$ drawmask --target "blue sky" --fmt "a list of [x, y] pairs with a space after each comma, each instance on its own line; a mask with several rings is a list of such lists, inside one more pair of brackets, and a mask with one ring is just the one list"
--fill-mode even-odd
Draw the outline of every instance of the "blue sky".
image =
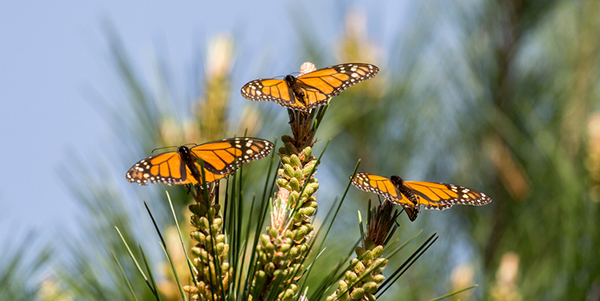
[[[281, 1], [253, 2], [210, 1], [179, 1], [161, 2], [131, 1], [7, 1], [0, 3], [0, 122], [2, 170], [0, 174], [0, 241], [6, 241], [8, 231], [34, 231], [43, 236], [51, 236], [57, 231], [74, 225], [77, 207], [58, 171], [61, 166], [69, 166], [73, 153], [87, 160], [93, 160], [93, 156], [104, 151], [114, 135], [100, 105], [94, 104], [100, 98], [114, 103], [125, 97], [113, 67], [108, 48], [107, 24], [111, 25], [121, 39], [134, 64], [143, 73], [150, 73], [158, 58], [178, 72], [183, 73], [189, 65], [197, 60], [197, 55], [211, 38], [220, 33], [233, 32], [239, 40], [236, 46], [238, 52], [242, 51], [244, 60], [264, 59], [275, 54], [282, 58], [273, 64], [282, 75], [295, 70], [297, 55], [291, 55], [296, 38], [290, 14], [310, 6], [311, 16], [300, 16], [309, 23], [319, 19], [324, 30], [317, 34], [322, 41], [338, 33], [343, 25], [343, 11], [354, 3], [338, 1], [324, 4], [313, 0], [309, 4]], [[393, 2], [367, 9], [372, 13], [387, 16], [386, 21], [397, 24], [398, 5]], [[247, 62], [246, 66], [237, 67], [245, 73], [243, 77], [254, 75], [245, 70], [256, 68], [257, 62]], [[376, 29], [388, 29], [379, 35], [394, 34], [380, 18]]]
[[[58, 169], [64, 165], [69, 166], [71, 154], [78, 154], [85, 160], [91, 160], [93, 155], [102, 152], [113, 133], [99, 106], [91, 102], [97, 101], [96, 92], [104, 99], [116, 101], [124, 97], [112, 66], [108, 49], [107, 24], [111, 24], [123, 41], [134, 64], [141, 67], [143, 72], [159, 57], [177, 68], [194, 61], [194, 56], [205, 41], [218, 33], [232, 31], [238, 22], [249, 21], [243, 14], [249, 4], [232, 4], [219, 1], [204, 2], [196, 1], [157, 2], [151, 3], [140, 1], [61, 1], [13, 1], [0, 3], [0, 131], [2, 138], [2, 171], [0, 175], [0, 241], [4, 241], [8, 229], [23, 231], [33, 230], [44, 236], [69, 226], [77, 214], [75, 202], [59, 175]], [[284, 7], [274, 2], [271, 10]], [[161, 57], [159, 51], [165, 51], [169, 57]], [[256, 15], [263, 20], [265, 16]]]

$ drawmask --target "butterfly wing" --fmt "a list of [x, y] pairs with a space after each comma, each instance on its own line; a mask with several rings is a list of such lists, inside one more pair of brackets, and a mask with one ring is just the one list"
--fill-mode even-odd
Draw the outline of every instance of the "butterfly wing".
[[411, 222], [415, 221], [418, 215], [419, 211], [420, 210], [416, 207], [410, 206], [403, 206], [404, 210], [407, 214]]
[[405, 181], [404, 184], [406, 187], [410, 188], [419, 201], [419, 205], [423, 205], [427, 209], [431, 209], [444, 210], [458, 204], [481, 206], [489, 203], [492, 201], [490, 197], [481, 192], [465, 187], [451, 184], [415, 181]]
[[[292, 88], [285, 80], [273, 79], [261, 79], [249, 82], [241, 90], [242, 96], [250, 100], [257, 101], [272, 101], [290, 109], [302, 111], [307, 111], [322, 105], [326, 104], [329, 98], [338, 95], [347, 88], [357, 83], [375, 76], [379, 70], [375, 65], [360, 63], [349, 63], [336, 65], [318, 70], [302, 75], [295, 79], [295, 83]], [[304, 94], [304, 100], [297, 100], [293, 91], [294, 88], [300, 91]]]
[[[151, 156], [140, 161], [130, 168], [126, 175], [129, 182], [144, 185], [151, 183], [164, 183], [170, 185], [199, 184], [190, 167], [195, 168], [198, 172], [202, 170], [196, 159], [202, 159], [204, 163], [204, 176], [207, 183], [213, 182], [227, 176], [240, 164], [263, 158], [268, 155], [273, 147], [272, 143], [266, 140], [255, 138], [232, 138], [206, 143], [190, 148], [191, 158], [188, 154], [185, 160], [178, 151]], [[186, 165], [186, 160], [190, 166]]]
[[387, 178], [375, 175], [364, 173], [357, 173], [352, 182], [355, 186], [361, 190], [378, 194], [404, 207], [407, 214], [412, 222], [416, 219], [418, 212], [418, 208], [421, 204], [427, 209], [431, 209], [444, 210], [458, 204], [481, 206], [489, 203], [492, 201], [490, 197], [481, 192], [462, 186], [450, 184], [418, 181], [404, 181], [403, 185], [411, 191], [417, 199], [417, 205], [410, 201], [403, 193], [399, 193], [392, 182]]
[[352, 181], [352, 184], [359, 189], [364, 191], [378, 194], [382, 196], [387, 199], [389, 198], [394, 199], [401, 197], [398, 193], [392, 182], [387, 178], [371, 174], [365, 173], [356, 173]]
[[[211, 172], [206, 169], [204, 171], [204, 178], [207, 184], [216, 181], [225, 177], [229, 175], [227, 174], [218, 174]], [[186, 180], [175, 184], [190, 184], [195, 185], [199, 183], [199, 182], [195, 177], [188, 166], [184, 166], [186, 167]], [[194, 162], [195, 169], [199, 171], [201, 170], [201, 166], [198, 162]], [[202, 175], [199, 176], [202, 177]]]
[[168, 152], [148, 157], [140, 161], [133, 165], [126, 174], [127, 180], [131, 183], [137, 183], [141, 185], [148, 185], [148, 181], [152, 183], [164, 183], [169, 185], [180, 184], [184, 184], [189, 178], [190, 172], [183, 162], [181, 156], [178, 152]]
[[306, 107], [310, 109], [317, 107], [326, 103], [328, 98], [339, 95], [344, 90], [353, 85], [362, 81], [373, 77], [378, 73], [379, 69], [375, 65], [360, 63], [349, 63], [347, 64], [341, 64], [321, 69], [302, 75], [297, 78], [297, 84], [304, 90]]
[[206, 177], [214, 177], [218, 175], [227, 175], [237, 168], [240, 164], [264, 158], [271, 152], [273, 145], [270, 141], [257, 138], [231, 138], [207, 143], [190, 148], [192, 154], [204, 162]]
[[241, 90], [241, 93], [244, 98], [254, 101], [271, 101], [277, 103], [282, 106], [298, 110], [306, 110], [304, 106], [301, 102], [297, 101], [293, 91], [286, 81], [278, 79], [259, 79], [250, 82], [243, 86]]
[[387, 200], [389, 200], [402, 206], [406, 212], [410, 220], [414, 221], [417, 217], [419, 210], [417, 206], [402, 194], [399, 194], [394, 185], [389, 179], [381, 176], [365, 173], [357, 173], [353, 179], [352, 184], [359, 189], [364, 191], [378, 194], [382, 196]]

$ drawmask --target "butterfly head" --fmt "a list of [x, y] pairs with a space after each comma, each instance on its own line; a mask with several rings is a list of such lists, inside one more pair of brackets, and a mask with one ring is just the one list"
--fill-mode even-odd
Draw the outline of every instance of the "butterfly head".
[[190, 150], [187, 146], [183, 145], [178, 147], [177, 152], [181, 154], [182, 155], [188, 155], [190, 154]]
[[295, 77], [292, 75], [287, 75], [284, 77], [284, 81], [285, 81], [289, 84], [295, 84], [296, 82], [296, 77]]
[[394, 175], [390, 177], [390, 180], [394, 186], [398, 187], [402, 187], [404, 184], [404, 180], [400, 177], [396, 175]]

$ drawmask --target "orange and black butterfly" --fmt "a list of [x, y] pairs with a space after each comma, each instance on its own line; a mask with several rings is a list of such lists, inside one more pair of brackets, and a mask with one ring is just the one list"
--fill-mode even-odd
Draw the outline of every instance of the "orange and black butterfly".
[[389, 179], [384, 177], [366, 173], [357, 173], [352, 180], [352, 184], [356, 187], [361, 190], [378, 194], [382, 196], [386, 199], [394, 202], [404, 207], [411, 221], [415, 221], [421, 205], [428, 209], [444, 210], [458, 204], [481, 206], [492, 202], [491, 198], [483, 193], [466, 187], [451, 184], [416, 181], [405, 181], [398, 176], [393, 176]]
[[243, 86], [241, 90], [242, 96], [253, 101], [272, 101], [290, 109], [305, 112], [327, 103], [328, 98], [338, 95], [347, 88], [357, 83], [375, 76], [380, 69], [374, 65], [361, 63], [347, 63], [316, 70], [296, 77], [292, 75], [288, 75], [281, 79], [260, 79], [252, 81]]
[[216, 181], [229, 175], [241, 164], [266, 157], [271, 151], [273, 144], [269, 141], [257, 138], [231, 138], [210, 142], [191, 147], [183, 146], [178, 147], [177, 151], [168, 152], [148, 157], [138, 162], [127, 172], [126, 177], [129, 182], [144, 185], [150, 183], [164, 183], [170, 185], [197, 184], [202, 181], [202, 169], [198, 160], [202, 159], [204, 166], [204, 176], [207, 183]]

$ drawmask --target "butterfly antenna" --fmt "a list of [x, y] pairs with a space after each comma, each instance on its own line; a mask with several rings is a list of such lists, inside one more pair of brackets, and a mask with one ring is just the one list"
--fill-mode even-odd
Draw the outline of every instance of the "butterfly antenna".
[[165, 146], [167, 147], [162, 147], [156, 148], [151, 151], [151, 153], [153, 153], [158, 150], [170, 148], [177, 148], [177, 146]]

